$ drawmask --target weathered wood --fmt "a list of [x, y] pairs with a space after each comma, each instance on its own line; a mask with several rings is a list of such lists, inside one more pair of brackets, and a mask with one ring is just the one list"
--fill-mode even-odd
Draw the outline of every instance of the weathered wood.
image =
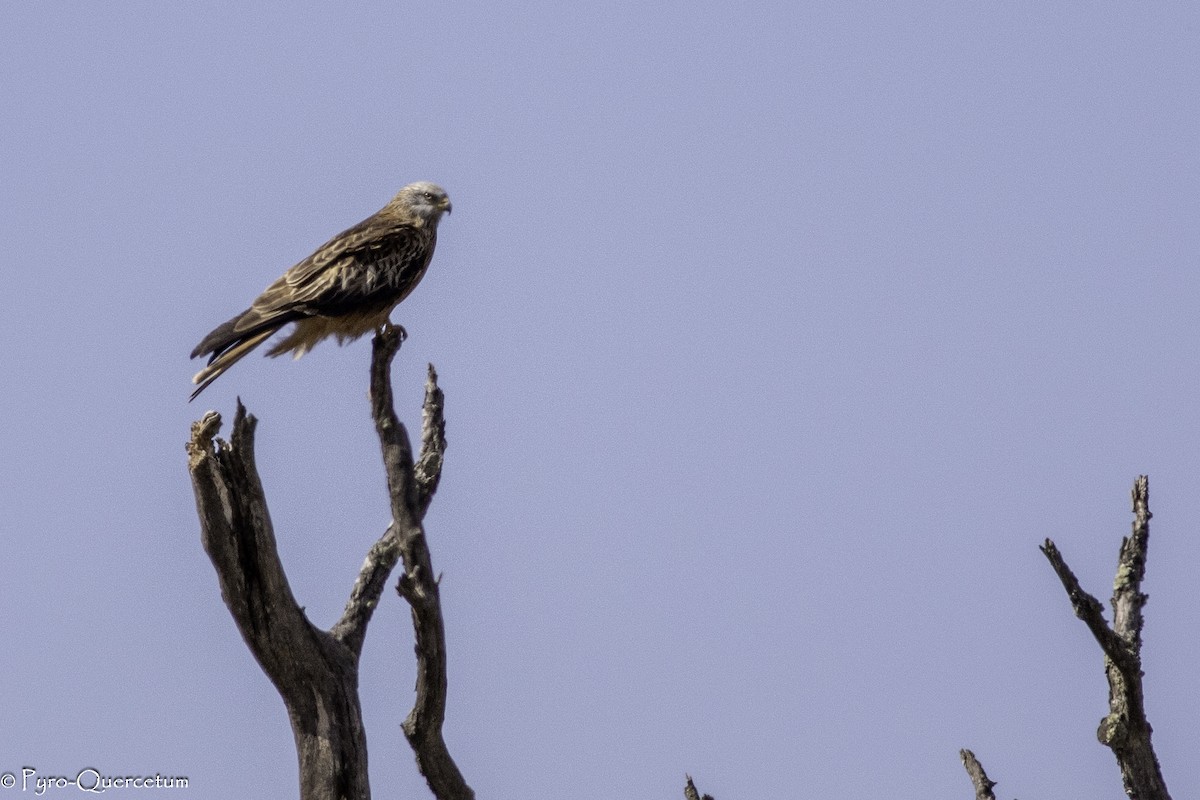
[[1100, 741], [1112, 750], [1120, 768], [1126, 794], [1134, 800], [1170, 800], [1151, 741], [1152, 728], [1145, 715], [1141, 654], [1143, 618], [1143, 608], [1148, 598], [1140, 589], [1145, 572], [1149, 535], [1148, 478], [1139, 475], [1131, 492], [1134, 517], [1132, 535], [1123, 539], [1111, 603], [1115, 620], [1110, 628], [1103, 616], [1103, 605], [1084, 590], [1053, 542], [1048, 538], [1041, 548], [1061, 581], [1076, 614], [1086, 624], [1103, 651], [1110, 690], [1110, 713], [1101, 721], [1097, 734]]
[[194, 425], [188, 448], [190, 469], [201, 525], [201, 541], [217, 573], [223, 598], [249, 648], [284, 700], [295, 738], [299, 762], [301, 797], [305, 800], [366, 800], [370, 797], [366, 745], [357, 690], [358, 652], [309, 622], [293, 596], [279, 557], [263, 490], [254, 462], [254, 433], [256, 421], [239, 402], [230, 442], [213, 441], [222, 420], [212, 411]]
[[686, 781], [684, 791], [685, 800], [714, 800], [711, 795], [706, 794], [702, 796], [696, 788], [690, 775], [685, 775]]
[[992, 789], [997, 783], [989, 779], [982, 766], [970, 749], [961, 749], [960, 757], [974, 787], [976, 800], [996, 800]]
[[[418, 767], [438, 800], [473, 800], [474, 795], [448, 751], [442, 734], [447, 692], [446, 647], [438, 584], [421, 522], [440, 477], [440, 467], [446, 445], [442, 415], [443, 396], [436, 383], [436, 373], [430, 365], [426, 389], [421, 470], [416, 469], [407, 432], [394, 413], [392, 390], [385, 370], [373, 370], [370, 395], [372, 411], [381, 445], [393, 515], [392, 531], [396, 537], [404, 567], [396, 589], [411, 607], [414, 628], [417, 660], [416, 701], [403, 726], [404, 733], [414, 751]], [[373, 340], [375, 365], [390, 361], [402, 339], [398, 331], [387, 330]]]
[[358, 666], [367, 626], [396, 564], [403, 558], [404, 570], [398, 589], [412, 607], [418, 659], [417, 701], [404, 726], [421, 770], [438, 800], [463, 800], [474, 797], [449, 754], [441, 735], [446, 699], [445, 641], [438, 590], [421, 523], [440, 479], [445, 449], [443, 399], [431, 364], [427, 381], [421, 453], [415, 464], [407, 433], [395, 415], [390, 380], [390, 365], [403, 339], [403, 330], [388, 326], [374, 337], [371, 368], [371, 406], [381, 444], [393, 514], [392, 523], [369, 550], [340, 620], [327, 632], [312, 626], [293, 596], [279, 558], [266, 500], [254, 461], [254, 420], [239, 401], [230, 442], [214, 439], [221, 425], [220, 415], [211, 411], [193, 425], [187, 449], [203, 544], [216, 570], [223, 598], [251, 652], [283, 698], [297, 745], [302, 800], [369, 800], [366, 740], [358, 694]]

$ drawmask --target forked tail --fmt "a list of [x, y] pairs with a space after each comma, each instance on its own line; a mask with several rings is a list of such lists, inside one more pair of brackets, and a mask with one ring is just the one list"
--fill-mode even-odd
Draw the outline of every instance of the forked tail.
[[215, 354], [209, 364], [193, 377], [193, 383], [199, 385], [190, 396], [189, 403], [193, 400], [209, 385], [233, 365], [265, 340], [275, 333], [278, 327], [272, 327], [253, 334], [243, 339], [222, 352]]

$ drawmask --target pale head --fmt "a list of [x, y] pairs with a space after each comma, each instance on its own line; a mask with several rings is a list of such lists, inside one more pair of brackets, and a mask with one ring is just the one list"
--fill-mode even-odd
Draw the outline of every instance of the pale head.
[[436, 224], [442, 214], [451, 212], [452, 206], [447, 194], [444, 189], [434, 183], [422, 181], [410, 184], [401, 189], [388, 205], [396, 207], [431, 224]]

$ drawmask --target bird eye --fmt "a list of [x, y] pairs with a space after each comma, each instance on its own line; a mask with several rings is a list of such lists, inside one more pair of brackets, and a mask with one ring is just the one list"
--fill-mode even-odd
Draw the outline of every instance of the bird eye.
[[432, 201], [433, 200], [433, 196], [431, 192], [427, 191], [423, 193], [424, 198], [428, 201]]

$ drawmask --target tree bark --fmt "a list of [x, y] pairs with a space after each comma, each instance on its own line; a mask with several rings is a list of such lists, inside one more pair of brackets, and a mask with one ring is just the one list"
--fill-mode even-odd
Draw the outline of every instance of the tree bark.
[[712, 796], [707, 794], [701, 795], [697, 789], [690, 775], [685, 775], [686, 781], [684, 791], [685, 800], [715, 800]]
[[294, 734], [299, 761], [301, 797], [307, 800], [368, 799], [367, 754], [357, 689], [357, 670], [360, 642], [357, 648], [312, 625], [296, 602], [279, 558], [267, 506], [254, 461], [254, 419], [239, 402], [230, 442], [212, 440], [220, 425], [220, 416], [211, 411], [193, 426], [188, 458], [200, 518], [202, 543], [216, 570], [223, 597], [249, 649], [283, 698]]
[[989, 779], [982, 766], [971, 750], [963, 749], [960, 752], [960, 757], [974, 787], [976, 800], [996, 800], [992, 789], [997, 783]]
[[421, 454], [415, 465], [407, 433], [393, 410], [389, 368], [403, 338], [402, 329], [389, 326], [377, 333], [373, 343], [371, 371], [371, 409], [379, 432], [394, 520], [368, 553], [341, 618], [328, 632], [312, 626], [293, 596], [280, 561], [265, 498], [254, 460], [254, 420], [239, 401], [230, 442], [213, 439], [221, 426], [220, 415], [211, 411], [193, 425], [187, 449], [203, 544], [216, 570], [223, 598], [248, 647], [284, 701], [296, 741], [302, 800], [369, 800], [366, 740], [358, 694], [358, 666], [366, 629], [390, 573], [401, 558], [406, 566], [398, 588], [412, 607], [418, 652], [417, 703], [404, 726], [419, 766], [438, 800], [466, 800], [474, 796], [447, 752], [441, 733], [446, 698], [445, 645], [439, 598], [422, 522], [439, 480], [445, 449], [443, 399], [431, 364], [427, 381]]
[[[371, 385], [371, 406], [382, 448], [393, 515], [391, 530], [405, 565], [396, 589], [411, 607], [416, 643], [417, 667], [417, 698], [402, 727], [431, 790], [439, 800], [473, 800], [474, 795], [449, 753], [442, 734], [447, 692], [446, 646], [439, 590], [421, 522], [439, 479], [445, 446], [442, 393], [436, 383], [436, 371], [429, 365], [422, 432], [423, 445], [421, 458], [415, 463], [406, 430], [394, 413], [392, 391], [387, 370], [373, 370]], [[374, 363], [390, 362], [400, 344], [401, 337], [380, 335], [373, 340]]]
[[1148, 597], [1139, 590], [1145, 573], [1149, 535], [1148, 478], [1140, 475], [1135, 482], [1132, 493], [1134, 519], [1131, 537], [1123, 538], [1111, 603], [1115, 620], [1111, 628], [1104, 619], [1102, 603], [1083, 589], [1053, 542], [1047, 538], [1041, 548], [1061, 581], [1077, 616], [1084, 621], [1103, 651], [1110, 690], [1110, 713], [1101, 721], [1097, 734], [1099, 740], [1113, 751], [1121, 771], [1125, 792], [1132, 800], [1170, 800], [1151, 741], [1152, 728], [1145, 714], [1141, 657], [1143, 609]]

